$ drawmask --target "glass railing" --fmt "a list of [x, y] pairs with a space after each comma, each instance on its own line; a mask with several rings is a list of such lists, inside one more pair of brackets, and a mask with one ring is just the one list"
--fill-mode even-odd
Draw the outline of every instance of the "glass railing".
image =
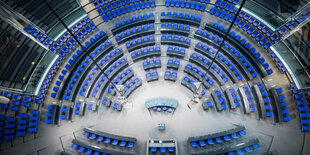
[[297, 51], [302, 50], [302, 52], [308, 52], [309, 54], [309, 48], [305, 45], [303, 44], [301, 48], [293, 50], [289, 48], [287, 44], [281, 40], [275, 44], [270, 48], [276, 55], [280, 60], [286, 68], [288, 72], [298, 89], [305, 89], [310, 88], [310, 74], [305, 65], [300, 58]]
[[59, 56], [57, 54], [50, 51], [48, 51], [40, 61], [33, 72], [32, 73], [28, 82], [26, 86], [25, 91], [24, 93], [38, 95], [39, 92], [41, 88], [41, 86], [45, 78], [49, 72], [50, 68], [55, 64], [55, 62]]
[[[82, 7], [80, 7], [76, 9], [72, 11], [72, 12], [62, 19], [63, 22], [70, 28], [74, 25], [79, 21], [86, 17], [87, 15], [85, 11]], [[47, 34], [50, 38], [54, 40], [58, 40], [67, 30], [66, 29], [61, 22], [58, 21], [47, 33]]]
[[[249, 14], [257, 19], [265, 25], [269, 27], [272, 31], [274, 31], [279, 27], [285, 23], [285, 19], [283, 19], [275, 14], [275, 13], [269, 10], [263, 6], [253, 1], [248, 1], [250, 0], [246, 1], [242, 9], [245, 13]], [[237, 4], [236, 7], [239, 8], [239, 4]]]

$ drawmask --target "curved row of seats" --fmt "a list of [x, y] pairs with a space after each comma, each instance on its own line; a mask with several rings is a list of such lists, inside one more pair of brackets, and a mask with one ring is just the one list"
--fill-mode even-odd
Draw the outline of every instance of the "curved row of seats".
[[154, 35], [148, 35], [150, 36], [145, 36], [134, 39], [130, 41], [127, 41], [125, 44], [129, 52], [134, 51], [132, 50], [137, 49], [148, 46], [152, 46], [156, 44], [155, 43]]
[[173, 69], [178, 70], [178, 69], [180, 65], [180, 59], [178, 58], [169, 58], [167, 64], [167, 69]]
[[134, 143], [136, 142], [136, 138], [131, 137], [127, 137], [115, 135], [103, 132], [90, 128], [84, 128], [84, 132], [83, 136], [88, 138], [92, 140], [96, 140], [98, 142], [102, 142], [106, 144], [114, 145], [115, 146], [131, 148], [134, 147]]
[[[243, 126], [235, 125], [236, 127], [219, 132], [214, 133], [195, 137], [189, 137], [188, 140], [192, 148], [191, 149], [191, 154], [227, 154], [231, 155], [236, 154], [241, 155], [245, 153], [249, 153], [254, 151], [260, 149], [259, 145], [258, 144], [259, 142], [257, 138], [253, 137], [249, 137], [247, 138], [245, 133], [245, 129]], [[199, 145], [201, 147], [198, 147], [198, 143]]]
[[150, 25], [145, 25], [134, 27], [129, 30], [129, 29], [124, 32], [125, 31], [120, 32], [120, 34], [116, 34], [115, 37], [116, 41], [120, 44], [121, 44], [129, 40], [131, 40], [137, 37], [143, 36], [146, 35], [154, 34], [155, 33], [154, 24], [148, 24]]
[[267, 50], [268, 54], [270, 55], [272, 59], [275, 63], [279, 70], [283, 73], [287, 71], [287, 70], [281, 61], [276, 55], [276, 54], [271, 51], [272, 50]]
[[[68, 75], [63, 74], [65, 81], [63, 81], [63, 84], [61, 84], [62, 82], [60, 81], [56, 81], [56, 85], [62, 90], [60, 93], [58, 93], [59, 98], [63, 97], [63, 99], [67, 100], [71, 99], [69, 98], [72, 90], [77, 87], [78, 82], [82, 77], [87, 71], [87, 68], [90, 68], [93, 64], [91, 59], [88, 55], [85, 59], [81, 58], [76, 63], [72, 62], [71, 64], [69, 59], [69, 64], [68, 64], [64, 67], [67, 69]], [[108, 41], [106, 41], [99, 47], [101, 48], [96, 48], [90, 55], [92, 58], [96, 60], [103, 56], [106, 52], [112, 48], [112, 47]], [[51, 94], [55, 96], [57, 94]], [[115, 55], [115, 53], [111, 54], [114, 55]]]
[[200, 148], [201, 147], [204, 147], [208, 145], [210, 147], [211, 145], [222, 144], [220, 143], [230, 142], [234, 140], [239, 139], [246, 136], [245, 129], [243, 126], [236, 126], [236, 127], [222, 131], [211, 134], [204, 135], [195, 137], [189, 137], [188, 140], [189, 141], [192, 148], [197, 148], [199, 143]]
[[185, 14], [182, 12], [165, 12], [161, 12], [160, 21], [163, 22], [172, 22], [182, 24], [186, 23], [186, 24], [194, 26], [199, 27], [201, 20], [201, 16], [196, 15], [192, 14], [185, 13]]
[[[104, 70], [105, 75], [107, 75], [109, 79], [113, 79], [119, 72], [128, 66], [128, 62], [122, 57], [118, 59], [115, 59], [114, 62], [112, 60], [111, 63], [105, 71]], [[95, 97], [97, 96], [97, 92], [95, 91], [91, 91], [93, 88], [96, 82], [99, 78], [101, 74], [99, 71], [98, 73], [94, 74], [89, 73], [89, 74], [88, 78], [89, 82], [88, 84], [84, 83], [84, 85], [88, 85], [91, 86], [87, 88], [86, 91], [86, 92], [91, 92], [90, 96]], [[88, 96], [86, 95], [86, 97], [90, 97]], [[85, 93], [87, 94], [89, 93]]]
[[169, 34], [167, 35], [163, 34], [161, 37], [161, 44], [164, 45], [173, 45], [189, 48], [189, 47], [191, 43], [191, 38], [186, 37], [182, 36]]
[[[276, 33], [274, 33], [266, 26], [261, 22], [254, 17], [242, 11], [241, 11], [239, 15], [233, 24], [237, 26], [237, 27], [246, 31], [250, 34], [254, 35], [254, 37], [259, 36], [260, 39], [256, 40], [261, 43], [262, 46], [263, 44], [265, 49], [269, 48], [272, 44], [272, 42], [277, 42], [278, 39], [279, 41], [279, 35]], [[212, 7], [209, 14], [217, 16], [227, 21], [227, 20], [231, 23], [232, 23], [236, 13], [237, 13], [237, 10], [231, 10], [229, 11], [220, 7]], [[230, 12], [232, 13], [234, 14], [230, 14]]]
[[[124, 71], [120, 73], [119, 74], [119, 75], [115, 77], [106, 90], [109, 94], [114, 95], [115, 95], [115, 91], [114, 87], [117, 85], [126, 83], [127, 81], [131, 79], [134, 75], [132, 70], [127, 68], [128, 69], [124, 69]], [[96, 89], [100, 89], [101, 84], [98, 88], [98, 86], [94, 88], [97, 93], [98, 93], [99, 90]]]
[[182, 24], [174, 23], [161, 23], [161, 25], [160, 30], [161, 34], [177, 34], [181, 35], [188, 36], [190, 31], [190, 27], [191, 26]]
[[147, 24], [151, 24], [155, 22], [155, 18], [153, 13], [148, 13], [150, 14], [146, 14], [140, 15], [142, 14], [135, 16], [130, 17], [132, 18], [128, 18], [125, 20], [120, 20], [120, 22], [115, 22], [115, 28], [114, 28], [111, 30], [113, 35], [117, 35], [116, 34], [121, 32], [133, 28], [131, 27], [136, 27], [140, 25]]
[[[86, 97], [93, 96], [91, 97], [95, 97], [97, 96], [97, 92], [99, 92], [100, 87], [102, 84], [107, 82], [107, 77], [105, 76], [108, 76], [108, 78], [113, 78], [116, 74], [117, 73], [125, 67], [127, 66], [127, 62], [123, 57], [122, 59], [123, 53], [123, 52], [117, 48], [113, 49], [115, 50], [108, 52], [110, 53], [106, 53], [106, 55], [102, 56], [101, 60], [98, 59], [98, 66], [94, 66], [92, 70], [98, 70], [99, 65], [100, 69], [102, 69], [105, 74], [103, 74], [100, 72], [94, 71], [96, 72], [89, 72], [87, 76], [83, 77], [82, 80], [84, 80], [81, 86], [77, 87], [79, 90], [79, 95]], [[96, 83], [99, 84], [99, 88], [95, 86]], [[90, 91], [93, 90], [92, 92]]]
[[192, 65], [193, 64], [189, 64], [184, 68], [184, 72], [194, 77], [200, 81], [206, 88], [210, 88], [213, 85], [214, 81], [211, 77], [202, 70], [197, 67]]
[[[190, 76], [185, 76], [183, 80], [181, 81], [181, 85], [185, 86], [186, 87], [193, 92], [195, 92], [195, 88], [194, 83], [197, 81], [195, 80], [194, 79], [189, 77]], [[203, 97], [206, 93], [205, 89], [203, 89], [200, 95], [200, 98]]]
[[[225, 70], [227, 68], [224, 68], [224, 71], [215, 63], [212, 63], [211, 65], [211, 60], [206, 57], [203, 55], [198, 55], [198, 54], [194, 52], [191, 56], [190, 58], [190, 62], [192, 62], [198, 65], [204, 69], [204, 70], [208, 70], [206, 69], [210, 68], [209, 72], [212, 76], [220, 85], [224, 85], [226, 82], [231, 81], [233, 80], [225, 74], [228, 74], [230, 76], [234, 75], [229, 73], [230, 70]], [[236, 82], [235, 80], [232, 82]], [[228, 73], [225, 73], [226, 72]]]
[[161, 49], [159, 45], [155, 45], [157, 46], [152, 46], [141, 48], [143, 49], [138, 49], [134, 51], [133, 51], [130, 53], [132, 58], [134, 62], [139, 60], [148, 58], [149, 57], [160, 56], [161, 54]]
[[157, 58], [144, 59], [142, 63], [144, 71], [145, 70], [154, 69], [158, 68], [161, 68], [162, 64], [161, 66], [161, 62], [160, 58], [156, 57]]
[[215, 104], [215, 106], [218, 112], [219, 111], [220, 111], [228, 109], [228, 105], [227, 100], [222, 91], [220, 90], [215, 90], [211, 92], [211, 95]]
[[[235, 33], [237, 32], [232, 31], [229, 35], [228, 40], [232, 42], [231, 43], [238, 47], [247, 57], [252, 58], [253, 61], [257, 63], [255, 64], [262, 64], [262, 67], [258, 65], [258, 69], [259, 67], [261, 68], [263, 67], [266, 71], [262, 73], [264, 76], [269, 75], [273, 73], [273, 70], [269, 68], [269, 64], [265, 62], [265, 59], [261, 56], [260, 52], [256, 51], [256, 48], [252, 47], [253, 46], [249, 43], [246, 42], [248, 41], [244, 38], [240, 38], [242, 37], [238, 34]], [[206, 29], [209, 29], [216, 33], [219, 33], [220, 35], [224, 35], [223, 32], [227, 32], [228, 28], [225, 28], [224, 24], [219, 26], [216, 22], [214, 25], [214, 29], [209, 26], [206, 26]], [[252, 54], [250, 54], [247, 52], [248, 51]], [[227, 43], [225, 44], [230, 44], [228, 43]], [[258, 70], [259, 71], [263, 69]]]
[[[223, 48], [223, 54], [227, 55], [235, 65], [239, 67], [247, 79], [251, 79], [256, 77], [258, 75], [257, 71], [254, 70], [258, 69], [258, 70], [262, 69], [255, 64], [251, 65], [245, 56], [241, 53], [233, 46], [227, 42], [225, 42]], [[221, 42], [222, 38], [218, 37], [218, 36], [208, 32], [209, 31], [203, 31], [199, 29], [196, 32], [195, 37], [205, 42], [208, 42], [208, 44], [214, 45], [218, 47]], [[221, 59], [225, 57], [221, 54], [220, 53], [219, 59], [223, 61], [224, 60]], [[265, 60], [266, 59], [262, 58], [258, 61], [263, 63]], [[206, 45], [204, 45], [204, 49], [209, 47]], [[201, 43], [196, 45], [201, 45], [200, 48], [203, 44]], [[259, 71], [259, 73], [263, 72], [264, 71]], [[256, 69], [253, 68], [254, 65]], [[261, 74], [262, 76], [264, 75], [262, 74]], [[214, 44], [217, 43], [219, 44]]]
[[[206, 5], [207, 4], [196, 2], [191, 1], [179, 0], [166, 0], [165, 4], [167, 8], [168, 7], [179, 7], [183, 8], [194, 9], [198, 11], [205, 11]], [[206, 1], [205, 2], [205, 3], [209, 3], [209, 0], [208, 0]]]
[[185, 48], [177, 46], [171, 46], [169, 45], [167, 49], [167, 56], [180, 58], [184, 58], [186, 50]]
[[145, 75], [146, 77], [146, 81], [149, 82], [154, 81], [159, 79], [159, 77], [157, 71], [158, 70], [150, 70], [148, 71], [147, 71]]
[[[50, 48], [50, 50], [54, 52], [59, 54], [64, 57], [73, 47], [76, 43], [76, 42], [71, 35], [67, 32], [66, 32], [56, 41], [54, 41], [45, 35], [41, 33], [34, 27], [29, 24], [23, 29], [27, 32], [36, 38], [46, 46]], [[75, 38], [79, 41], [83, 39], [87, 35], [93, 31], [96, 27], [92, 21], [88, 18], [85, 18], [76, 23], [70, 30], [75, 36]]]
[[[132, 0], [117, 0], [117, 1], [110, 3], [112, 4], [101, 5], [99, 6], [95, 1], [94, 4], [97, 9], [98, 7], [97, 11], [104, 21], [107, 22], [112, 19], [125, 14], [130, 13], [137, 10], [151, 8], [155, 7], [155, 2], [154, 0], [146, 1], [141, 1], [140, 3], [140, 0], [134, 1], [136, 0], [130, 1]], [[99, 4], [103, 4], [101, 3], [99, 3]]]
[[310, 122], [309, 124], [310, 117], [309, 102], [310, 97], [310, 93], [309, 89], [303, 90], [297, 90], [293, 82], [292, 84], [291, 82], [290, 87], [291, 87], [294, 98], [296, 100], [296, 104], [298, 107], [299, 115], [301, 126], [301, 130], [304, 131], [310, 131]]

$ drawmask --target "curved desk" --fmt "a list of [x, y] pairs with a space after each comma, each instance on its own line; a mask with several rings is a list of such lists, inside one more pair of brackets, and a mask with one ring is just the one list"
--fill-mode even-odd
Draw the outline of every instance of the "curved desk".
[[176, 108], [178, 104], [178, 101], [176, 100], [170, 99], [166, 99], [162, 98], [160, 99], [154, 99], [146, 101], [145, 104], [148, 109], [154, 107], [161, 106], [165, 106], [173, 108]]

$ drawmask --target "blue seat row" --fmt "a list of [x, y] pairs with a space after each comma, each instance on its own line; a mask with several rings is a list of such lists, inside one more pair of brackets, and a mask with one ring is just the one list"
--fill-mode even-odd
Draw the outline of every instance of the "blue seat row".
[[[113, 9], [111, 8], [116, 9], [114, 8], [119, 7], [123, 5], [130, 4], [131, 1], [129, 0], [118, 0], [113, 2], [112, 0], [103, 0], [105, 1], [101, 0], [94, 1], [96, 0], [94, 0], [93, 3], [94, 4], [96, 8], [98, 8], [102, 6], [106, 6], [110, 9]], [[137, 0], [138, 3], [139, 0]]]
[[[272, 105], [269, 97], [268, 96], [268, 92], [264, 85], [265, 84], [259, 84], [258, 87], [260, 91], [260, 93], [262, 97], [266, 113], [266, 117], [273, 117], [273, 111], [274, 107]], [[286, 103], [281, 104], [283, 103], [280, 104], [283, 105], [284, 108], [285, 104]]]
[[[195, 91], [194, 84], [196, 81], [195, 80], [190, 78], [189, 76], [185, 76], [183, 80], [182, 79], [181, 84], [188, 88], [189, 89], [194, 92]], [[206, 93], [205, 89], [203, 89], [200, 95], [200, 97], [201, 97], [206, 94]]]
[[272, 52], [270, 50], [266, 51], [268, 52], [273, 60], [276, 64], [276, 65], [280, 70], [282, 72], [286, 72], [287, 71], [285, 67], [278, 57]]
[[[246, 32], [254, 38], [259, 43], [266, 49], [267, 49], [272, 45], [272, 41], [276, 42], [278, 40], [279, 36], [276, 34], [272, 35], [272, 33], [268, 31], [270, 30], [262, 24], [258, 24], [261, 23], [253, 17], [249, 17], [249, 15], [245, 15], [241, 17], [244, 17], [245, 19], [237, 17], [237, 18], [234, 23], [234, 25]], [[227, 20], [232, 23], [235, 16], [235, 15], [228, 13], [230, 12], [225, 12], [224, 10], [216, 9], [217, 8], [212, 8], [210, 12], [210, 13], [215, 15], [216, 16], [220, 16], [218, 17], [225, 19], [223, 20]], [[245, 13], [241, 12], [240, 15], [243, 13], [243, 14]]]
[[111, 30], [114, 35], [121, 32], [131, 28], [134, 27], [144, 24], [154, 23], [155, 21], [154, 14], [152, 13], [148, 13], [150, 14], [145, 14], [141, 15], [133, 16], [130, 18], [125, 19], [127, 20], [122, 20], [119, 22], [115, 22], [115, 28]]
[[[93, 89], [91, 94], [92, 94], [93, 97], [97, 97], [97, 94], [100, 94], [101, 87], [103, 87], [104, 90], [107, 84], [108, 86], [105, 75], [101, 75], [101, 77], [97, 80], [96, 84]], [[114, 84], [122, 83], [126, 81], [133, 76], [133, 72], [129, 69], [124, 70], [126, 71], [120, 73], [118, 77], [117, 75], [113, 81]], [[126, 65], [125, 63], [121, 63], [117, 68], [111, 71], [111, 68], [106, 69], [108, 70], [112, 73], [109, 74], [110, 78], [117, 74], [114, 74], [119, 71], [122, 67], [119, 67]], [[100, 65], [101, 66], [102, 66], [110, 60], [110, 61], [114, 59], [112, 56], [112, 59], [107, 59], [110, 58], [108, 55], [103, 59], [101, 60]], [[109, 88], [107, 88], [107, 92], [114, 94], [115, 94], [115, 91], [113, 89], [114, 87], [112, 83], [111, 83]], [[86, 90], [88, 84], [89, 84], [88, 80], [86, 84], [84, 80], [84, 84], [82, 85], [82, 89], [79, 91], [82, 92], [84, 95], [84, 91]], [[120, 59], [124, 60], [123, 58]], [[114, 49], [117, 50], [119, 49]], [[113, 64], [112, 65], [113, 67]]]
[[167, 68], [170, 68], [178, 70], [178, 69], [180, 65], [180, 60], [178, 58], [172, 59], [174, 58], [169, 58], [167, 64]]
[[140, 79], [136, 77], [133, 77], [132, 80], [131, 80], [125, 84], [124, 90], [125, 92], [124, 96], [125, 95], [127, 97], [136, 89], [142, 85], [142, 83]]
[[106, 153], [95, 151], [90, 148], [84, 147], [85, 146], [80, 146], [76, 144], [73, 144], [72, 148], [71, 146], [71, 149], [76, 150], [81, 153], [85, 152], [85, 154], [91, 155], [89, 154], [98, 155], [109, 155]]
[[[184, 71], [189, 74], [200, 80], [200, 82], [202, 82], [205, 87], [208, 88], [212, 86], [214, 82], [213, 79], [210, 78], [209, 75], [206, 74], [203, 70], [199, 70], [198, 67], [191, 65], [193, 64], [189, 64], [185, 67]], [[193, 58], [193, 54], [191, 57], [191, 59], [196, 59], [198, 58]], [[203, 62], [205, 62], [204, 60]]]
[[[206, 45], [208, 44], [203, 44], [202, 42], [198, 42], [195, 48], [195, 50], [203, 54], [208, 55], [212, 58], [215, 53], [215, 49], [213, 47]], [[229, 79], [225, 74], [218, 66], [213, 63], [211, 67], [219, 77], [217, 78], [221, 84], [222, 85], [227, 82], [228, 82]], [[206, 66], [203, 66], [203, 64], [211, 65], [210, 60], [201, 55], [202, 56], [197, 57], [198, 59], [199, 64], [204, 67], [207, 68]], [[191, 56], [195, 56], [193, 57], [196, 58], [196, 56], [198, 56], [196, 52], [195, 54]]]
[[85, 103], [83, 103], [75, 102], [74, 107], [73, 114], [78, 115], [84, 115], [85, 109]]
[[[114, 62], [112, 62], [114, 63], [110, 65], [108, 69], [105, 70], [105, 74], [110, 78], [114, 78], [113, 77], [128, 63], [123, 57], [118, 60]], [[98, 90], [100, 89], [95, 87], [91, 94], [92, 97], [96, 97], [97, 95]], [[87, 79], [90, 81], [91, 79], [92, 78]], [[89, 84], [83, 84], [87, 86]], [[93, 76], [95, 76], [94, 73]]]
[[301, 130], [304, 131], [310, 131], [310, 129], [309, 125], [305, 124], [305, 120], [309, 120], [310, 116], [310, 112], [307, 101], [307, 97], [309, 97], [310, 95], [309, 89], [305, 90], [299, 90], [295, 88], [295, 84], [293, 83], [290, 84], [290, 85], [292, 89], [293, 95], [296, 101], [296, 105], [298, 106], [299, 115], [301, 124]]
[[228, 1], [231, 3], [225, 2], [227, 1], [218, 0], [215, 2], [215, 6], [219, 8], [224, 9], [233, 13], [234, 11], [235, 13], [235, 6], [238, 2], [238, 0], [230, 1], [232, 0]]
[[[256, 51], [256, 48], [250, 46], [253, 46], [249, 43], [246, 42], [248, 41], [244, 38], [242, 39], [240, 35], [236, 34], [236, 32], [232, 31], [229, 35], [241, 44], [247, 49], [248, 49], [251, 54], [257, 59], [260, 64], [262, 64], [263, 68], [265, 69], [267, 74], [269, 75], [273, 73], [273, 71], [270, 67], [269, 69], [269, 65], [261, 55], [260, 52]], [[227, 27], [225, 30], [225, 27], [222, 25], [218, 26], [220, 25], [216, 23], [215, 22], [214, 27], [220, 29], [222, 31], [227, 31]]]
[[168, 22], [170, 23], [161, 23], [161, 27], [160, 30], [162, 34], [166, 33], [171, 34], [186, 35], [187, 37], [190, 31], [190, 26], [188, 25], [180, 24], [176, 23], [172, 23]]
[[131, 56], [134, 62], [135, 61], [142, 59], [146, 59], [147, 57], [160, 56], [161, 54], [161, 50], [159, 45], [155, 45], [157, 46], [151, 46], [147, 48], [139, 49], [135, 51], [131, 52]]
[[208, 145], [212, 146], [213, 145], [217, 144], [221, 144], [225, 142], [229, 142], [233, 140], [234, 139], [238, 139], [242, 137], [245, 137], [246, 135], [245, 131], [244, 130], [240, 130], [242, 131], [235, 132], [228, 135], [225, 135], [217, 137], [207, 139], [196, 141], [190, 141], [191, 147], [192, 147], [196, 148], [198, 145], [199, 143], [199, 146], [204, 147]]
[[[77, 69], [74, 73], [70, 80], [70, 81], [67, 86], [66, 94], [64, 95], [64, 99], [69, 100], [69, 99], [71, 92], [74, 88], [79, 78], [84, 74], [85, 70], [89, 65], [91, 61], [90, 57], [88, 55], [85, 60], [83, 60], [81, 64], [77, 67]], [[93, 59], [103, 51], [109, 49], [110, 44], [107, 40], [98, 47], [100, 48], [96, 48], [90, 55]], [[116, 49], [115, 50], [110, 52], [100, 61], [99, 66], [100, 66], [104, 65], [101, 63], [107, 61], [112, 57], [116, 57], [114, 56], [121, 52], [120, 51]], [[98, 70], [97, 65], [96, 67], [92, 69], [90, 73], [87, 75], [87, 79], [84, 80], [84, 84], [88, 82], [92, 78], [94, 74], [98, 72], [99, 68]], [[85, 96], [85, 90], [82, 90], [85, 88], [86, 90], [87, 86], [83, 85], [82, 86], [82, 87], [80, 91], [79, 90], [79, 95]]]
[[129, 29], [124, 32], [119, 33], [121, 34], [116, 34], [115, 37], [116, 41], [121, 44], [122, 43], [134, 38], [134, 37], [141, 36], [149, 34], [153, 34], [155, 33], [154, 24], [148, 24], [150, 25], [146, 25], [134, 27], [129, 30]]
[[129, 41], [128, 40], [125, 44], [127, 48], [129, 51], [133, 51], [135, 49], [147, 46], [150, 46], [155, 45], [154, 35], [151, 35], [147, 36], [143, 36], [142, 38], [140, 37], [136, 39]]
[[239, 96], [237, 92], [234, 88], [230, 88], [232, 89], [229, 89], [229, 93], [231, 94], [233, 101], [234, 102], [230, 104], [232, 104], [235, 105], [230, 107], [234, 107], [237, 108], [241, 106], [241, 98], [239, 98]]
[[176, 46], [172, 47], [174, 46], [168, 46], [167, 53], [168, 56], [172, 56], [180, 58], [184, 58], [186, 50], [184, 49], [186, 48]]
[[143, 60], [142, 65], [143, 63], [143, 69], [146, 70], [150, 69], [159, 68], [161, 67], [161, 62], [160, 58], [151, 58], [147, 60]]
[[94, 37], [90, 37], [88, 41], [85, 42], [84, 48], [86, 49], [93, 45], [98, 45], [96, 44], [95, 43], [95, 42], [103, 38], [107, 39], [107, 37], [105, 37], [106, 35], [102, 29], [101, 31], [99, 31], [96, 35], [95, 33]]
[[[232, 5], [236, 5], [237, 4], [239, 0], [226, 0], [228, 1], [220, 0], [216, 0], [215, 4], [213, 4], [217, 7], [223, 8], [227, 6], [228, 4], [230, 7], [230, 4]], [[230, 3], [228, 3], [229, 1]]]
[[57, 105], [47, 105], [47, 111], [45, 115], [46, 116], [45, 123], [48, 124], [57, 124], [58, 122], [58, 118], [59, 118], [57, 114], [59, 110], [59, 106]]
[[198, 10], [202, 11], [205, 11], [206, 6], [207, 5], [202, 3], [190, 1], [180, 0], [166, 0], [166, 7], [178, 7], [185, 8], [194, 9], [200, 11]]
[[225, 83], [229, 81], [229, 79], [222, 69], [219, 67], [214, 63], [213, 63], [211, 67], [215, 72], [215, 74], [216, 72], [223, 81]]
[[[126, 147], [130, 148], [134, 147], [134, 145], [135, 141], [131, 141], [121, 140], [115, 137], [118, 137], [113, 135], [111, 136], [104, 136], [100, 134], [96, 134], [96, 132], [92, 132], [86, 131], [84, 129], [84, 133], [83, 136], [95, 141], [104, 143], [105, 144], [110, 144], [114, 146]], [[103, 135], [107, 135], [109, 134], [105, 134]]]
[[[272, 41], [276, 42], [279, 38], [280, 37], [277, 33], [273, 33], [272, 35], [272, 33], [269, 29], [268, 27], [261, 23], [256, 19], [248, 14], [247, 14], [243, 12], [242, 11], [239, 15], [240, 18], [237, 18], [241, 21], [244, 21], [247, 22], [252, 25], [259, 31], [262, 32], [258, 34], [262, 35], [265, 34], [266, 36], [267, 37]], [[238, 26], [239, 27], [244, 27], [242, 26], [244, 25], [240, 22]], [[237, 25], [237, 23], [233, 23], [236, 25]], [[250, 27], [249, 25], [248, 27]], [[246, 31], [245, 29], [244, 31]], [[241, 26], [240, 24], [241, 23]]]
[[227, 109], [228, 107], [226, 100], [226, 98], [223, 93], [219, 90], [215, 90], [215, 91], [211, 93], [212, 96], [216, 106], [216, 109], [219, 111]]
[[163, 34], [161, 37], [161, 44], [178, 45], [176, 46], [186, 47], [188, 48], [190, 46], [191, 40], [190, 38], [182, 36], [177, 35], [173, 35], [169, 34], [167, 35]]
[[[62, 59], [62, 57], [61, 57], [57, 60], [56, 60], [54, 64], [50, 69], [41, 86], [40, 92], [38, 93], [42, 94], [39, 96], [43, 96], [40, 98], [44, 98], [43, 97], [46, 93], [51, 80], [53, 79], [51, 78], [55, 75], [53, 74], [56, 74], [56, 70], [58, 69], [60, 62]], [[56, 94], [54, 93], [55, 95], [51, 95], [51, 96], [55, 96], [56, 97]], [[75, 55], [74, 53], [73, 57]], [[79, 54], [81, 54], [80, 52]]]
[[[171, 153], [175, 152], [175, 148], [173, 147], [159, 147], [159, 149], [160, 153], [167, 153], [167, 152]], [[150, 147], [150, 152], [155, 153], [157, 152], [157, 149], [158, 147]]]
[[175, 82], [177, 78], [177, 72], [175, 71], [170, 70], [166, 70], [164, 75], [164, 79], [167, 80], [174, 81]]
[[246, 95], [246, 99], [247, 98], [250, 109], [248, 110], [251, 112], [255, 112], [257, 111], [256, 107], [256, 103], [255, 102], [254, 97], [249, 87], [243, 87], [243, 89]]
[[135, 3], [134, 2], [125, 6], [121, 6], [114, 9], [111, 8], [111, 9], [105, 6], [101, 7], [103, 8], [98, 8], [97, 10], [99, 14], [100, 15], [101, 15], [104, 21], [107, 22], [112, 19], [122, 15], [128, 13], [138, 10], [147, 8], [151, 8], [155, 7], [155, 1], [153, 0], [149, 0], [151, 1], [143, 1]]
[[187, 23], [185, 24], [196, 26], [198, 27], [200, 24], [201, 20], [201, 16], [197, 16], [193, 14], [191, 15], [187, 13], [183, 14], [185, 13], [179, 12], [181, 13], [173, 12], [161, 12], [161, 16], [160, 18], [161, 22], [174, 22], [182, 24]]
[[203, 102], [202, 105], [203, 109], [206, 110], [213, 107], [214, 105], [212, 101], [211, 100], [207, 100]]
[[230, 62], [231, 61], [224, 56], [225, 55], [219, 54], [218, 59], [222, 61], [223, 62], [225, 62], [223, 63], [229, 67], [229, 68], [233, 73], [239, 81], [243, 79], [243, 77], [239, 70], [236, 68], [234, 64]]
[[257, 77], [258, 75], [257, 71], [254, 68], [250, 63], [250, 61], [249, 61], [238, 51], [232, 46], [227, 42], [225, 44], [224, 42], [224, 47], [234, 54], [238, 59], [239, 57], [239, 59], [247, 69], [250, 73], [253, 78]]
[[153, 81], [158, 80], [159, 76], [158, 78], [158, 74], [156, 70], [149, 70], [151, 71], [147, 71], [145, 75], [146, 77], [147, 82], [149, 82]]
[[[74, 62], [71, 58], [65, 66], [65, 70], [64, 68], [61, 73], [58, 77], [58, 79], [55, 83], [56, 86], [53, 87], [53, 93], [51, 93], [51, 97], [54, 98], [56, 98], [59, 90], [63, 81], [64, 81], [64, 78], [67, 73], [67, 72], [71, 71], [71, 68], [73, 68]], [[69, 88], [68, 89], [74, 86], [74, 84], [82, 71], [83, 71], [85, 67], [91, 60], [88, 56], [85, 61], [83, 61], [81, 65], [77, 68], [78, 70], [74, 72], [74, 76], [71, 78], [71, 82], [68, 84]], [[68, 100], [70, 98], [67, 96], [68, 95], [64, 96], [64, 99]], [[67, 90], [70, 91], [72, 90]]]
[[[50, 48], [53, 52], [57, 53], [63, 57], [73, 48], [73, 46], [77, 44], [76, 42], [70, 34], [70, 33], [66, 32], [57, 40], [59, 41], [54, 42], [52, 46]], [[70, 30], [75, 36], [75, 37], [78, 41], [84, 39], [82, 38], [86, 38], [85, 36], [89, 35], [96, 27], [92, 21], [88, 18], [83, 20], [82, 20], [72, 27]], [[100, 36], [97, 33], [95, 36], [96, 38]], [[92, 38], [91, 40], [93, 40]]]
[[[134, 76], [133, 72], [129, 69], [126, 69], [126, 70], [122, 72], [117, 76], [114, 78], [113, 83], [114, 84], [110, 83], [110, 85], [107, 89], [107, 92], [114, 95], [115, 93], [114, 86], [118, 84], [122, 84], [126, 82], [128, 81], [126, 80], [128, 80]], [[93, 89], [95, 89], [94, 91], [98, 92], [98, 89], [102, 86], [100, 85], [98, 86], [97, 86]]]

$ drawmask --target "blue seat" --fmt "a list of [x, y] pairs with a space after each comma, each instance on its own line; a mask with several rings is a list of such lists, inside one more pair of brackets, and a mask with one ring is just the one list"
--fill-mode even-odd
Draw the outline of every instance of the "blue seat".
[[110, 143], [111, 141], [111, 139], [110, 138], [106, 138], [104, 142], [105, 143]]
[[281, 88], [277, 88], [276, 90], [277, 94], [281, 94], [283, 91], [283, 89]]
[[289, 110], [287, 109], [283, 109], [282, 112], [283, 115], [289, 114]]
[[156, 152], [157, 150], [157, 148], [155, 147], [151, 147], [151, 152]]
[[222, 143], [223, 142], [220, 137], [217, 137], [216, 140], [217, 143]]
[[118, 140], [116, 139], [114, 139], [112, 143], [112, 145], [117, 145], [118, 144]]
[[134, 142], [129, 142], [127, 146], [128, 148], [132, 148], [134, 146]]
[[203, 147], [204, 146], [206, 146], [206, 144], [204, 140], [200, 140], [199, 143], [199, 145]]
[[236, 133], [232, 133], [232, 138], [234, 139], [238, 139], [239, 138]]
[[196, 141], [192, 141], [191, 144], [192, 147], [197, 147], [197, 145]]
[[126, 145], [126, 141], [121, 141], [120, 144], [121, 148], [122, 147]]
[[160, 150], [161, 153], [165, 153], [166, 151], [166, 147], [161, 147]]

